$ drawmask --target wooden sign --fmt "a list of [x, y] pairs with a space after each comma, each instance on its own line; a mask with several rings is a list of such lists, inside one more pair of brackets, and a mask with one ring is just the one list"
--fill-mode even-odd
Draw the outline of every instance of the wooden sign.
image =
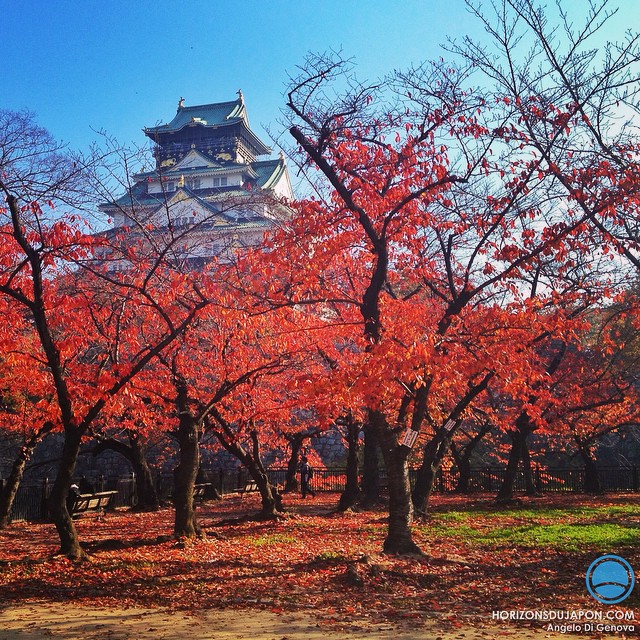
[[409, 448], [412, 448], [417, 440], [418, 432], [410, 428], [407, 428], [400, 442], [400, 444]]
[[452, 419], [450, 419], [445, 423], [444, 428], [447, 432], [451, 431], [455, 426], [456, 425], [456, 421]]

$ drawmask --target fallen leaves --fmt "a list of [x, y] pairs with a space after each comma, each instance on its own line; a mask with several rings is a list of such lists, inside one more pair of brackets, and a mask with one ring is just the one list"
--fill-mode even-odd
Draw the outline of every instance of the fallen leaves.
[[[582, 582], [590, 553], [505, 545], [501, 547], [444, 536], [434, 527], [420, 527], [415, 539], [432, 553], [425, 561], [378, 554], [385, 532], [385, 521], [368, 513], [330, 514], [337, 500], [335, 494], [320, 494], [312, 503], [288, 496], [292, 517], [271, 523], [229, 518], [240, 510], [259, 506], [258, 496], [204, 504], [198, 516], [207, 533], [223, 534], [180, 544], [166, 536], [172, 525], [172, 510], [149, 513], [115, 512], [99, 521], [87, 516], [76, 521], [91, 560], [77, 565], [57, 555], [55, 531], [52, 525], [19, 523], [0, 533], [0, 598], [7, 603], [43, 599], [62, 602], [76, 602], [92, 606], [161, 607], [186, 610], [251, 607], [280, 612], [309, 609], [321, 618], [341, 621], [374, 620], [409, 620], [438, 615], [455, 618], [463, 613], [486, 618], [494, 609], [537, 608], [581, 608], [592, 606]], [[463, 506], [459, 498], [438, 497], [434, 506], [435, 515]], [[505, 513], [499, 516], [507, 526], [517, 514]], [[487, 524], [480, 519], [467, 525], [483, 530]]]

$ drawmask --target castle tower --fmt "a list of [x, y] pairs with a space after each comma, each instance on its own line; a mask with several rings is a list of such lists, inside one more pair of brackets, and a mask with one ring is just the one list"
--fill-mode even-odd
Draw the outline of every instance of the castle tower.
[[[272, 151], [251, 129], [243, 96], [241, 91], [235, 101], [185, 107], [182, 97], [175, 115], [169, 123], [143, 129], [144, 133], [154, 142], [155, 169], [133, 175], [133, 187], [115, 201], [101, 205], [100, 209], [109, 216], [113, 224], [111, 233], [133, 238], [143, 229], [170, 237], [181, 235], [181, 242], [176, 244], [176, 257], [196, 268], [215, 255], [222, 256], [240, 248], [258, 243], [286, 209], [281, 203], [293, 197], [287, 166], [283, 154], [277, 159], [259, 159]], [[116, 268], [125, 268], [121, 263]]]

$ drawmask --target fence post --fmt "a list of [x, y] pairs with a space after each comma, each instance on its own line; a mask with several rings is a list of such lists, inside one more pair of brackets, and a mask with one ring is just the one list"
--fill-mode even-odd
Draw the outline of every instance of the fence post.
[[219, 487], [219, 492], [221, 496], [224, 494], [224, 471], [223, 469], [219, 469], [218, 474], [218, 479], [219, 479], [218, 483]]
[[45, 477], [42, 484], [41, 507], [41, 519], [46, 522], [49, 518], [48, 499], [49, 478]]
[[542, 477], [540, 467], [539, 465], [536, 465], [535, 472], [535, 476], [536, 490], [539, 495], [543, 492], [542, 481]]
[[136, 500], [138, 494], [137, 489], [137, 477], [135, 472], [131, 472], [131, 481], [129, 489], [128, 506], [133, 507], [137, 506], [137, 498]]
[[481, 478], [482, 490], [486, 492], [490, 492], [492, 487], [491, 486], [491, 481], [489, 467], [484, 467], [481, 472]]

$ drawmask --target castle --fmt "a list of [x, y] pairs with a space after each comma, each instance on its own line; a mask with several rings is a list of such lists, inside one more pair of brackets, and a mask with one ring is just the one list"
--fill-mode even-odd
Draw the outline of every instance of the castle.
[[[277, 159], [258, 159], [271, 153], [271, 149], [261, 141], [251, 129], [241, 90], [234, 101], [186, 107], [181, 97], [175, 116], [169, 123], [143, 129], [145, 134], [154, 142], [155, 169], [133, 175], [133, 186], [114, 201], [100, 205], [100, 210], [109, 216], [112, 226], [107, 235], [140, 240], [166, 248], [171, 259], [192, 268], [199, 268], [214, 256], [221, 260], [230, 260], [237, 250], [259, 243], [266, 232], [287, 214], [286, 202], [294, 197], [284, 154]], [[126, 260], [113, 254], [102, 253], [110, 270], [127, 269]]]

